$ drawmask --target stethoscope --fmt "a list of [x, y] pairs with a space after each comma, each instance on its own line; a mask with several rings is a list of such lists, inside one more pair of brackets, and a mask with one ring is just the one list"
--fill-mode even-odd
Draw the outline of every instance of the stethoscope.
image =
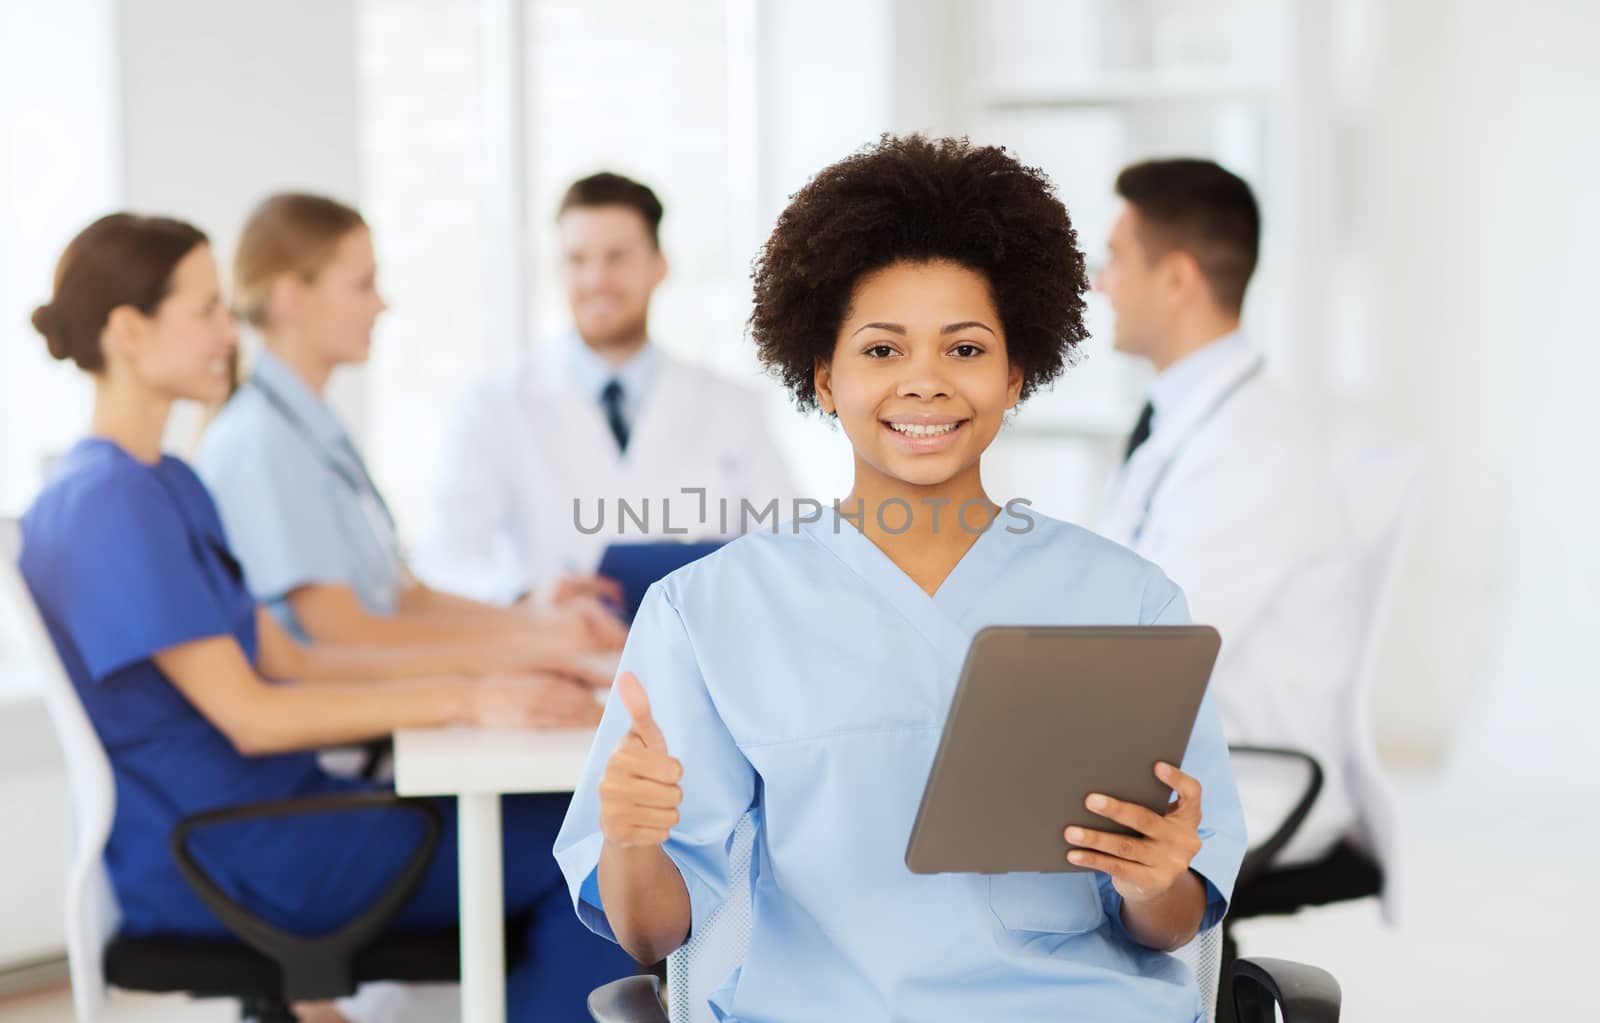
[[1258, 355], [1247, 368], [1226, 387], [1191, 425], [1185, 434], [1168, 455], [1145, 493], [1140, 515], [1131, 533], [1131, 542], [1137, 545], [1148, 522], [1155, 499], [1170, 473], [1189, 443], [1200, 430], [1218, 415], [1233, 398], [1265, 369], [1265, 357]]
[[257, 391], [313, 452], [320, 461], [339, 477], [355, 496], [374, 538], [383, 552], [396, 579], [405, 577], [405, 565], [393, 516], [359, 457], [351, 448], [356, 472], [332, 453], [318, 439], [310, 427], [295, 411], [287, 400], [257, 374], [253, 374], [246, 383]]

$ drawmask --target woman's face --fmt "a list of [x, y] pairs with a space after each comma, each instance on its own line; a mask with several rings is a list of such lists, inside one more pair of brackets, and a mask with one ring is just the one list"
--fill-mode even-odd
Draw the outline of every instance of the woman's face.
[[364, 227], [357, 227], [346, 234], [335, 247], [331, 260], [303, 287], [294, 315], [296, 333], [309, 344], [314, 352], [331, 366], [365, 362], [369, 356], [373, 330], [378, 317], [388, 307], [376, 287], [376, 261], [370, 231]]
[[125, 362], [146, 386], [170, 399], [189, 399], [214, 405], [226, 398], [229, 388], [230, 358], [237, 344], [237, 332], [222, 296], [216, 264], [208, 245], [196, 246], [173, 270], [169, 292], [150, 317], [129, 308], [115, 311], [107, 340], [117, 351], [111, 360]]
[[856, 285], [830, 360], [818, 363], [814, 376], [820, 407], [836, 415], [855, 452], [858, 476], [866, 468], [890, 479], [921, 487], [936, 487], [974, 469], [1022, 392], [1022, 371], [1009, 361], [1003, 329], [986, 276], [956, 263], [935, 261], [897, 263], [862, 278]]

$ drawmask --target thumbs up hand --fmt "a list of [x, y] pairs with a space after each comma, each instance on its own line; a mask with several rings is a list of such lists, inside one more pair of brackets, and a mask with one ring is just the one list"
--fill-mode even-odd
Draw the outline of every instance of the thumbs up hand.
[[668, 753], [666, 739], [652, 716], [648, 695], [634, 674], [627, 671], [617, 681], [617, 692], [630, 716], [633, 725], [610, 758], [599, 785], [601, 831], [607, 841], [621, 847], [659, 846], [666, 841], [671, 828], [678, 823], [682, 792], [679, 785], [682, 775], [682, 764]]

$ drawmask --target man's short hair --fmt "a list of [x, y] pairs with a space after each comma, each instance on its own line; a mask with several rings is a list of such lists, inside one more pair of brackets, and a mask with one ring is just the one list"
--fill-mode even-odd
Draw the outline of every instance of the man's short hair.
[[558, 211], [558, 219], [572, 209], [612, 206], [622, 206], [636, 211], [645, 222], [652, 243], [659, 249], [659, 229], [663, 214], [663, 207], [656, 195], [648, 186], [616, 173], [600, 172], [574, 182], [565, 193]]
[[1250, 187], [1240, 178], [1212, 161], [1195, 159], [1164, 159], [1141, 162], [1125, 168], [1117, 177], [1116, 192], [1138, 212], [1141, 240], [1154, 258], [1179, 249], [1194, 258], [1217, 304], [1236, 315], [1242, 308], [1245, 292], [1259, 257], [1260, 211]]

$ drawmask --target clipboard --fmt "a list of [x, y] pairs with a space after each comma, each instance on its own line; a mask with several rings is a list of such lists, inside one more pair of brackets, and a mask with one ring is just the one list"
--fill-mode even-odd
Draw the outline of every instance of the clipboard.
[[726, 540], [690, 542], [664, 541], [647, 541], [611, 544], [604, 551], [596, 573], [617, 581], [623, 588], [623, 605], [618, 610], [624, 621], [631, 624], [650, 585], [677, 570], [720, 548]]

